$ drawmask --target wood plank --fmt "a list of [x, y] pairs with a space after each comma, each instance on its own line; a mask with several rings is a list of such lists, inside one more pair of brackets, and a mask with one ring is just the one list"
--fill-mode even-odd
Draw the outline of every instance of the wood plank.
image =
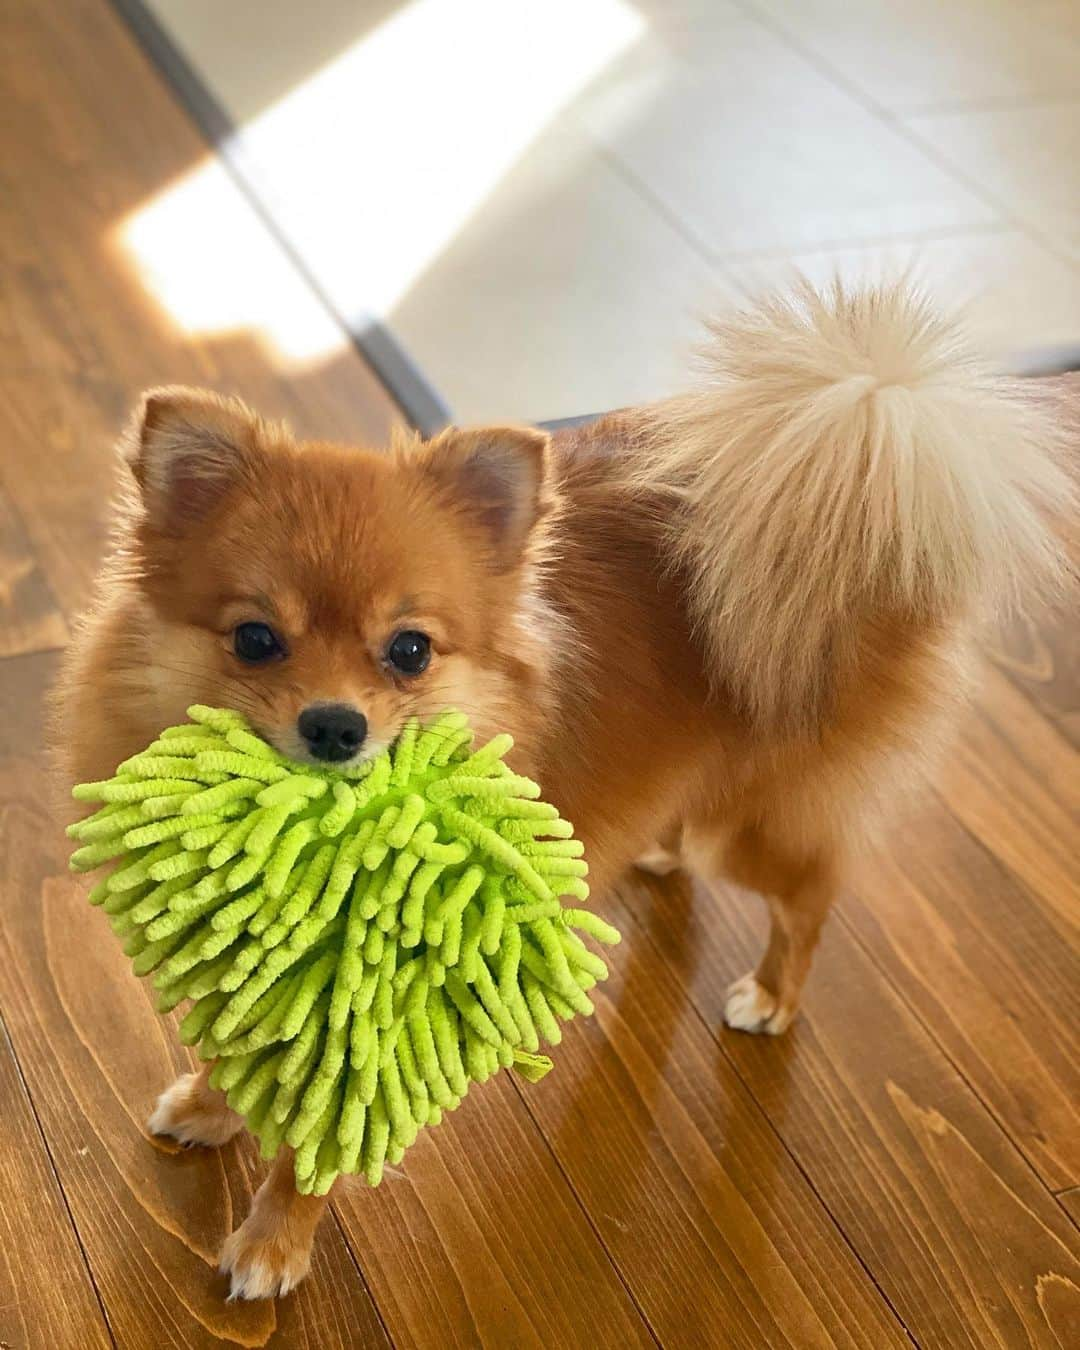
[[39, 565], [18, 515], [11, 501], [0, 491], [0, 658], [61, 647], [67, 641], [67, 626], [54, 598], [46, 577]]
[[189, 1063], [168, 1022], [157, 1016], [100, 913], [86, 904], [84, 886], [65, 872], [66, 844], [50, 816], [40, 758], [40, 697], [54, 670], [53, 658], [34, 656], [0, 662], [0, 904], [6, 917], [0, 933], [0, 1005], [118, 1344], [197, 1347], [230, 1342], [251, 1346], [322, 1347], [388, 1344], [374, 1306], [338, 1228], [330, 1223], [321, 1227], [311, 1277], [294, 1296], [276, 1303], [226, 1303], [224, 1280], [214, 1272], [221, 1243], [244, 1215], [262, 1172], [245, 1143], [186, 1153], [143, 1137], [143, 1124], [158, 1091]]
[[[1050, 794], [1075, 828], [1080, 822], [1080, 756], [1074, 746], [1029, 694], [992, 666], [983, 665], [974, 713], [961, 727], [961, 741], [974, 754], [984, 753], [995, 759], [1000, 755], [998, 743], [1004, 741], [1011, 757], [1008, 768], [1011, 775], [1016, 762]], [[1078, 635], [1073, 633], [1071, 644], [1080, 650]], [[988, 739], [987, 724], [997, 739]]]
[[847, 918], [879, 966], [886, 971], [1051, 1189], [1059, 1189], [1080, 1174], [1080, 1066], [1076, 1054], [1076, 1030], [1080, 1022], [1080, 955], [1045, 910], [973, 835], [958, 826], [937, 800], [931, 799], [909, 820], [898, 826], [890, 846], [869, 857], [859, 871], [855, 898], [844, 908]]
[[1075, 1233], [1063, 1213], [982, 1104], [840, 920], [828, 926], [809, 983], [803, 1013], [785, 1037], [775, 1039], [728, 1031], [720, 1026], [726, 986], [756, 963], [764, 937], [763, 907], [757, 897], [726, 888], [714, 894], [674, 876], [629, 892], [638, 921], [664, 955], [668, 980], [687, 993], [714, 1031], [717, 1057], [732, 1063], [916, 1342], [925, 1346], [969, 1347], [1063, 1346], [1075, 1342], [1080, 1314], [1080, 1266], [1076, 1258]]
[[1072, 950], [1080, 946], [1080, 776], [1080, 757], [999, 673], [987, 669], [980, 695], [950, 751], [936, 790], [954, 817], [1022, 883]]
[[403, 1346], [523, 1348], [653, 1346], [653, 1338], [507, 1077], [503, 1074], [478, 1089], [435, 1131], [424, 1132], [406, 1156], [399, 1175], [391, 1176], [374, 1191], [348, 1184], [335, 1200], [335, 1207], [393, 1337]]
[[[1063, 597], [1042, 611], [1011, 617], [990, 635], [987, 645], [989, 655], [1065, 740], [1080, 749], [1080, 646], [1076, 632], [1076, 585], [1066, 586]], [[1064, 430], [1064, 458], [1075, 478], [1080, 468], [1080, 371], [1033, 381], [1029, 387], [1037, 390]], [[1055, 513], [1051, 521], [1069, 559], [1074, 577], [1080, 573], [1080, 525], [1075, 510], [1062, 509]]]
[[[588, 1212], [662, 1345], [779, 1347], [907, 1345], [905, 1334], [724, 1057], [652, 943], [614, 895], [603, 909], [626, 935], [612, 957], [612, 979], [594, 994], [597, 1016], [568, 1030], [550, 1079], [519, 1091]], [[679, 946], [681, 917], [672, 916], [671, 942]]]
[[1059, 1202], [1070, 1216], [1075, 1224], [1080, 1228], [1080, 1186], [1075, 1186], [1059, 1193], [1057, 1197]]
[[4, 89], [5, 125], [21, 131], [4, 137], [0, 168], [0, 330], [5, 357], [0, 377], [0, 482], [21, 514], [28, 536], [56, 596], [68, 614], [83, 603], [104, 535], [112, 475], [112, 443], [140, 389], [155, 383], [196, 383], [239, 393], [268, 415], [290, 418], [304, 434], [381, 443], [400, 413], [343, 334], [341, 347], [305, 364], [289, 361], [269, 349], [257, 332], [187, 333], [145, 288], [115, 238], [120, 222], [210, 158], [209, 150], [105, 0], [66, 0], [53, 6], [12, 0], [0, 9], [0, 88]]
[[[79, 1328], [79, 1346], [92, 1350], [113, 1344], [14, 1056], [6, 1031], [0, 1020], [0, 1193], [4, 1197], [0, 1209], [0, 1345], [44, 1350], [70, 1343], [71, 1329]], [[42, 1296], [45, 1271], [48, 1282], [47, 1296]]]
[[1074, 640], [1075, 617], [1070, 614], [1060, 614], [1039, 619], [1017, 616], [1003, 626], [988, 645], [988, 653], [996, 663], [1074, 747], [1080, 748], [1080, 645]]

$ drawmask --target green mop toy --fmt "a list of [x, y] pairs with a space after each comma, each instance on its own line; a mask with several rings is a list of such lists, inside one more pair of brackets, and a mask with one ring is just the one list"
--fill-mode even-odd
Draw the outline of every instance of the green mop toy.
[[474, 752], [466, 717], [450, 711], [425, 728], [409, 724], [391, 748], [356, 770], [328, 770], [290, 761], [253, 733], [235, 712], [194, 705], [186, 725], [170, 728], [107, 781], [79, 785], [75, 798], [105, 804], [68, 830], [81, 845], [70, 858], [73, 871], [89, 871], [111, 861], [114, 869], [89, 894], [104, 909], [140, 976], [153, 973], [161, 1012], [190, 1000], [180, 1036], [215, 1064], [211, 1076], [271, 1159], [284, 1141], [294, 1148], [297, 1189], [324, 1194], [339, 1174], [359, 1172], [378, 1185], [385, 1162], [397, 1163], [422, 1128], [459, 1104], [470, 1085], [509, 1065], [534, 1082], [551, 1068], [539, 1045], [561, 1040], [559, 1020], [594, 1011], [587, 993], [608, 971], [575, 930], [608, 944], [618, 933], [590, 911], [561, 903], [588, 898], [583, 847], [533, 782], [512, 772], [503, 761], [513, 742], [504, 734]]

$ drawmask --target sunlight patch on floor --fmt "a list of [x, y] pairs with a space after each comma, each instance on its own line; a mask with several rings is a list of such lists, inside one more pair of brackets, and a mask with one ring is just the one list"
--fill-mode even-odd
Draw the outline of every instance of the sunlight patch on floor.
[[115, 237], [127, 259], [134, 264], [139, 280], [184, 334], [253, 335], [281, 367], [292, 370], [321, 361], [347, 344], [341, 327], [317, 297], [221, 163], [210, 158], [123, 221]]

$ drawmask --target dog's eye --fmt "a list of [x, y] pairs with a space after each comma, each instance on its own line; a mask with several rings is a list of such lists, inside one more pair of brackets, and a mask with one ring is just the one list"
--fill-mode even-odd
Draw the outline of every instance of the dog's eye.
[[395, 670], [404, 675], [413, 676], [421, 674], [429, 664], [431, 652], [431, 642], [426, 634], [413, 630], [406, 630], [394, 635], [387, 649], [386, 659]]
[[274, 657], [284, 655], [284, 648], [282, 642], [267, 624], [260, 622], [247, 622], [237, 626], [233, 634], [234, 651], [242, 661], [253, 664], [264, 662]]

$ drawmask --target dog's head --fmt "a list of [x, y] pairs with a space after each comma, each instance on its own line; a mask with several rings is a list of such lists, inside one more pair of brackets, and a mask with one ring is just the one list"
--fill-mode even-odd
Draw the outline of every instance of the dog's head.
[[539, 431], [510, 427], [445, 432], [428, 443], [404, 437], [386, 454], [294, 440], [284, 428], [264, 422], [239, 403], [183, 388], [148, 393], [125, 442], [139, 497], [132, 544], [135, 580], [148, 601], [145, 659], [163, 717], [176, 721], [193, 700], [237, 708], [275, 747], [300, 760], [355, 763], [390, 745], [409, 717], [430, 718], [450, 705], [468, 713], [480, 731], [492, 730], [529, 696], [543, 658], [544, 634], [534, 626], [529, 580], [553, 499], [548, 470], [548, 437]]

